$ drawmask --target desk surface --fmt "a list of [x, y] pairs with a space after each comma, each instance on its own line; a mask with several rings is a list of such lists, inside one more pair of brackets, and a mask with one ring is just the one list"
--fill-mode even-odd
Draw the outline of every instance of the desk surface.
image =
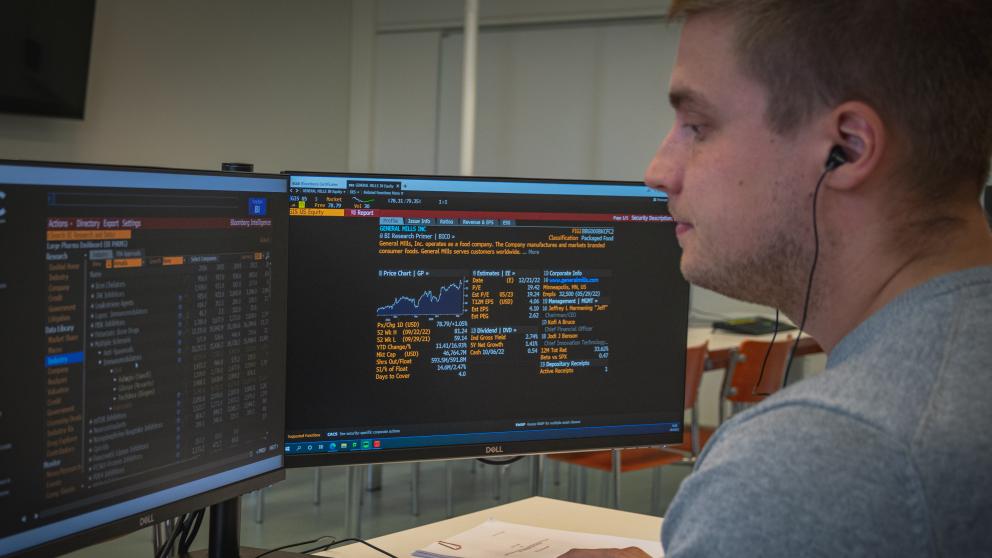
[[[399, 557], [403, 558], [435, 541], [467, 530], [489, 519], [493, 519], [548, 528], [612, 535], [650, 540], [657, 540], [660, 536], [661, 518], [653, 516], [610, 509], [541, 497], [533, 497], [380, 537], [368, 541]], [[318, 554], [339, 558], [384, 558], [381, 554], [361, 544], [352, 544]]]

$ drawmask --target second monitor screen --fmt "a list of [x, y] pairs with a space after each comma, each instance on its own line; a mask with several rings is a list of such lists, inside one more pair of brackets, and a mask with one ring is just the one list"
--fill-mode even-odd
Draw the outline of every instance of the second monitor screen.
[[290, 274], [286, 452], [291, 464], [366, 462], [560, 450], [670, 442], [681, 440], [688, 287], [678, 269], [679, 252], [665, 195], [634, 183], [295, 174], [291, 178]]

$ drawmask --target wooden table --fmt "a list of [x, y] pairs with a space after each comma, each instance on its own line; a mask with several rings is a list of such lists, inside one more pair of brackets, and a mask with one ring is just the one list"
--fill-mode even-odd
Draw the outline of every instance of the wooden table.
[[[711, 370], [723, 369], [729, 365], [731, 356], [736, 348], [745, 340], [762, 341], [771, 341], [772, 334], [758, 336], [728, 333], [714, 330], [708, 327], [690, 327], [688, 333], [687, 346], [695, 346], [709, 340], [708, 350], [709, 356], [706, 369]], [[796, 356], [801, 356], [823, 352], [819, 344], [811, 337], [803, 333], [796, 351]], [[776, 340], [786, 339], [787, 335], [795, 335], [795, 331], [779, 332]]]

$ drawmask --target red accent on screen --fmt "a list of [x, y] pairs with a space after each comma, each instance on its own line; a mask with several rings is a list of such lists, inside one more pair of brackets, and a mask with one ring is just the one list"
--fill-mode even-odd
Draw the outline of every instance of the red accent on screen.
[[674, 219], [668, 214], [644, 214], [640, 215], [626, 214], [580, 213], [526, 212], [447, 211], [405, 210], [380, 209], [344, 209], [345, 216], [354, 217], [368, 217], [372, 218], [385, 217], [424, 218], [488, 219], [532, 220], [543, 221], [597, 221], [620, 222], [670, 222]]

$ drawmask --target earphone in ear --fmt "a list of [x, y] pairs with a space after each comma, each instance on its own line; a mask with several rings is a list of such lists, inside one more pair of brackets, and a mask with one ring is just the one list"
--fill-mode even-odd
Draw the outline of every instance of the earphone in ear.
[[[812, 204], [812, 225], [814, 240], [814, 251], [813, 260], [810, 268], [803, 307], [802, 316], [799, 327], [799, 332], [790, 352], [785, 371], [783, 385], [787, 385], [792, 364], [807, 318], [814, 275], [819, 257], [820, 248], [819, 233], [817, 221], [817, 202], [821, 187], [827, 174], [848, 162], [847, 155], [839, 145], [834, 145], [831, 149], [824, 165], [824, 169], [814, 189]], [[774, 342], [774, 335], [772, 341]]]
[[847, 156], [841, 147], [837, 145], [834, 145], [829, 152], [828, 158], [825, 164], [825, 170], [829, 172], [848, 162]]

